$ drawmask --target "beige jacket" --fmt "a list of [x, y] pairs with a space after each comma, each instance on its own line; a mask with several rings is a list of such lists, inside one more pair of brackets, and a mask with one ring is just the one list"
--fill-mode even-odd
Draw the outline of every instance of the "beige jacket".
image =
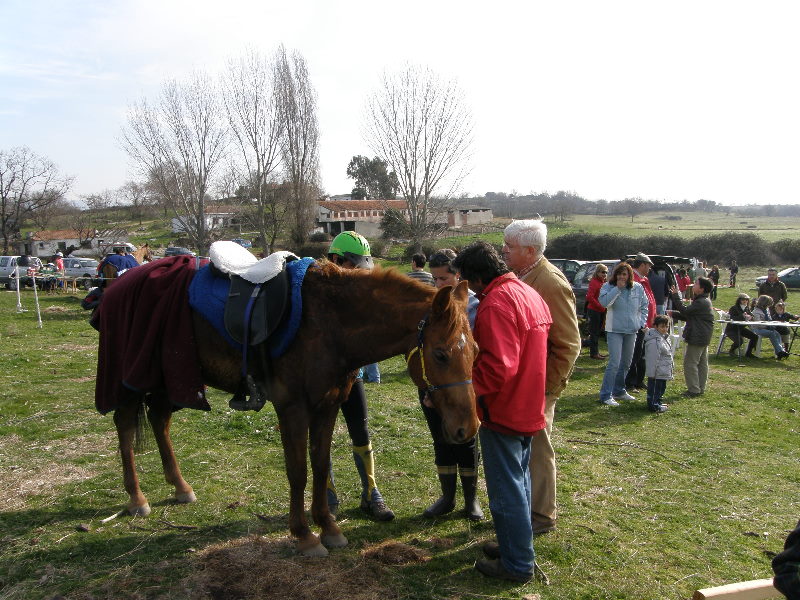
[[581, 350], [581, 338], [576, 313], [575, 297], [569, 282], [561, 271], [550, 263], [546, 258], [542, 257], [538, 264], [521, 279], [539, 293], [548, 305], [553, 320], [548, 337], [548, 352], [546, 370], [546, 395], [558, 397], [565, 388]]

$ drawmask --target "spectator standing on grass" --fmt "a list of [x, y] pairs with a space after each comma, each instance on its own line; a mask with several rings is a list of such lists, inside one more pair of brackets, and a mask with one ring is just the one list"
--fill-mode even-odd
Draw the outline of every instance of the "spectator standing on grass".
[[682, 297], [687, 298], [688, 291], [692, 284], [691, 280], [689, 277], [685, 268], [682, 267], [678, 269], [678, 274], [676, 280], [677, 285]]
[[574, 293], [564, 274], [544, 257], [547, 239], [547, 227], [540, 219], [515, 220], [504, 229], [503, 258], [519, 279], [534, 289], [544, 300], [553, 319], [547, 342], [547, 364], [545, 394], [545, 429], [532, 439], [530, 468], [532, 503], [531, 519], [534, 535], [544, 534], [555, 529], [557, 514], [556, 491], [556, 469], [555, 454], [551, 440], [551, 435], [556, 403], [567, 384], [581, 350], [581, 337], [577, 319]]
[[645, 349], [646, 373], [648, 378], [647, 389], [647, 400], [648, 410], [657, 413], [665, 412], [669, 407], [661, 401], [666, 389], [667, 381], [674, 379], [673, 370], [674, 370], [671, 335], [671, 319], [665, 315], [659, 315], [654, 318], [653, 328], [648, 329], [645, 339]]
[[426, 257], [422, 254], [414, 254], [412, 257], [412, 270], [407, 274], [411, 277], [419, 281], [433, 286], [434, 284], [433, 276], [429, 272], [423, 271], [426, 263]]
[[737, 276], [739, 268], [735, 259], [731, 261], [731, 265], [729, 268], [730, 275], [729, 280], [729, 287], [735, 287], [736, 283]]
[[682, 334], [687, 346], [684, 351], [684, 374], [687, 390], [683, 395], [687, 397], [696, 397], [703, 394], [706, 387], [708, 375], [708, 345], [711, 340], [715, 319], [714, 311], [709, 297], [712, 287], [711, 281], [705, 277], [700, 277], [693, 283], [693, 299], [690, 305], [685, 305], [675, 287], [671, 288], [674, 309], [669, 312], [670, 316], [687, 321]]
[[666, 304], [666, 300], [669, 294], [669, 291], [666, 277], [653, 269], [651, 269], [647, 276], [656, 305], [656, 315], [660, 315], [665, 314]]
[[646, 367], [643, 348], [644, 338], [647, 328], [652, 327], [654, 318], [656, 314], [656, 303], [648, 277], [653, 265], [651, 259], [643, 253], [638, 253], [632, 262], [634, 281], [640, 284], [644, 288], [648, 303], [648, 313], [645, 326], [638, 330], [631, 365], [626, 377], [626, 389], [631, 393], [637, 393], [646, 387], [644, 382]]
[[602, 286], [606, 281], [608, 273], [608, 269], [606, 265], [599, 263], [596, 268], [593, 276], [589, 284], [586, 297], [586, 302], [589, 331], [589, 338], [590, 358], [600, 360], [604, 359], [608, 356], [599, 353], [599, 340], [602, 330], [606, 309], [599, 301], [599, 293]]
[[773, 299], [773, 304], [781, 301], [786, 302], [788, 295], [786, 285], [778, 279], [778, 274], [776, 269], [770, 267], [767, 274], [767, 280], [759, 286], [758, 292], [760, 296], [766, 295]]
[[718, 265], [713, 265], [707, 277], [712, 281], [713, 287], [712, 291], [709, 299], [713, 301], [717, 299], [717, 287], [719, 283], [720, 274]]
[[[428, 392], [419, 388], [418, 393], [422, 410], [432, 436], [436, 469], [442, 492], [441, 496], [423, 512], [423, 517], [432, 518], [447, 514], [454, 511], [457, 480], [460, 476], [465, 504], [465, 514], [471, 521], [483, 520], [484, 514], [477, 500], [477, 491], [479, 452], [476, 437], [464, 444], [450, 444], [443, 437], [442, 419], [426, 397]], [[442, 249], [437, 251], [430, 257], [429, 264], [437, 290], [447, 286], [456, 286], [461, 279], [457, 270], [452, 264], [457, 255], [452, 249]], [[475, 320], [479, 304], [477, 296], [470, 289], [467, 310], [470, 326], [474, 329]]]
[[614, 269], [609, 279], [601, 288], [599, 298], [601, 304], [607, 308], [605, 329], [609, 358], [600, 390], [600, 403], [611, 406], [618, 406], [618, 400], [636, 400], [625, 389], [625, 377], [629, 369], [638, 331], [646, 325], [648, 312], [648, 300], [642, 285], [634, 281], [633, 270], [628, 263], [621, 262]]
[[480, 241], [468, 245], [452, 263], [480, 299], [474, 333], [479, 348], [472, 374], [481, 425], [479, 431], [488, 495], [497, 541], [483, 546], [486, 557], [476, 561], [475, 568], [486, 576], [521, 582], [529, 581], [533, 574], [535, 562], [531, 516], [531, 495], [529, 469], [532, 437], [537, 437], [545, 427], [545, 397], [548, 333], [552, 320], [546, 303], [532, 287], [522, 283], [503, 261], [491, 245]]

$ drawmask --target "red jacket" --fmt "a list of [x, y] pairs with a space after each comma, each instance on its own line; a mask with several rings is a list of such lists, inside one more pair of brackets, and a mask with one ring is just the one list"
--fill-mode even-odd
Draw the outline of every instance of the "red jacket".
[[653, 325], [653, 323], [656, 313], [656, 303], [648, 277], [642, 277], [634, 268], [634, 280], [639, 283], [644, 287], [646, 295], [648, 299], [648, 314], [646, 326], [650, 329]]
[[604, 281], [593, 276], [590, 281], [586, 297], [586, 304], [587, 308], [599, 313], [606, 313], [606, 308], [599, 301], [599, 293]]
[[480, 349], [473, 368], [473, 384], [477, 398], [477, 411], [483, 427], [506, 434], [517, 435], [532, 435], [545, 427], [544, 411], [548, 330], [552, 320], [547, 304], [535, 290], [522, 282], [511, 272], [494, 279], [481, 293], [474, 331], [474, 337]]

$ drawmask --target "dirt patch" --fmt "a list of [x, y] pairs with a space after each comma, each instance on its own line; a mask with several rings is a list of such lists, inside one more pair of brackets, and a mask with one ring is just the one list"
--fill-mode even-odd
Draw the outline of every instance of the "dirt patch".
[[401, 565], [426, 562], [430, 560], [430, 556], [427, 552], [404, 543], [391, 541], [387, 541], [376, 545], [370, 546], [361, 553], [365, 558], [389, 565]]
[[67, 307], [55, 305], [52, 305], [45, 308], [42, 312], [49, 313], [65, 313], [69, 311]]
[[399, 598], [397, 591], [385, 586], [386, 578], [374, 561], [351, 561], [334, 553], [323, 559], [307, 559], [294, 554], [292, 541], [287, 538], [276, 541], [253, 536], [211, 546], [198, 555], [196, 573], [185, 582], [185, 592], [188, 597], [218, 600], [242, 600], [276, 598], [284, 600], [392, 600]]
[[99, 435], [88, 435], [78, 438], [28, 442], [16, 435], [0, 437], [0, 502], [6, 510], [17, 510], [25, 508], [28, 496], [45, 494], [56, 494], [61, 485], [93, 477], [95, 472], [86, 467], [70, 464], [73, 458], [89, 454], [97, 455], [113, 447], [112, 439]]

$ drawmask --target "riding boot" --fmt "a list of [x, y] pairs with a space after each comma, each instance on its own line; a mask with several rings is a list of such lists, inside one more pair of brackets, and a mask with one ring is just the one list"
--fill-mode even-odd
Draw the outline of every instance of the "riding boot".
[[362, 488], [361, 509], [369, 515], [380, 521], [389, 521], [394, 519], [395, 515], [386, 505], [376, 485], [375, 480], [374, 458], [371, 443], [364, 446], [353, 446], [353, 456], [362, 484]]
[[336, 516], [339, 506], [339, 502], [335, 487], [334, 477], [332, 467], [332, 462], [330, 463], [326, 489], [328, 507], [331, 514]]
[[468, 519], [474, 521], [480, 521], [485, 517], [477, 499], [477, 483], [478, 479], [477, 474], [465, 474], [462, 469], [460, 476], [465, 503], [465, 513]]
[[748, 343], [747, 349], [744, 357], [753, 358], [753, 353], [755, 349], [756, 345], [756, 340], [751, 339]]
[[438, 476], [440, 482], [442, 494], [438, 500], [437, 500], [423, 512], [423, 516], [427, 518], [435, 518], [449, 513], [455, 509], [455, 498], [457, 482], [457, 466], [437, 466]]

